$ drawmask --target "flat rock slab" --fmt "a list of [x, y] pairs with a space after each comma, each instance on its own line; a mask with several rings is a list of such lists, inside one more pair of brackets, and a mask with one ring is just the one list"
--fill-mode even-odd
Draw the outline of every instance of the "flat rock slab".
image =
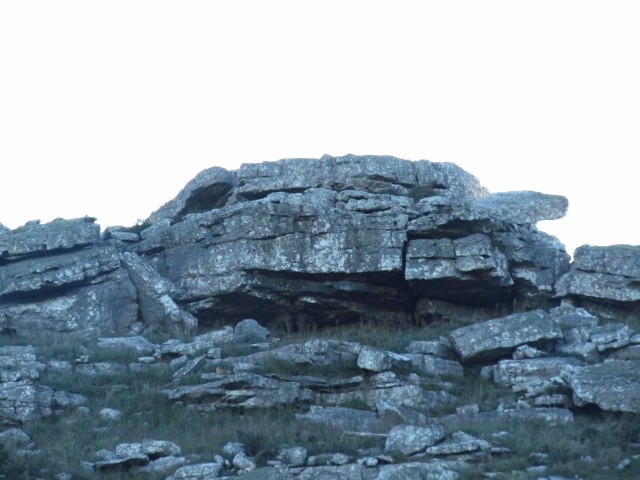
[[613, 411], [631, 412], [636, 413], [640, 412], [640, 361], [631, 361], [615, 360], [599, 364], [582, 367], [567, 368], [563, 373], [562, 377], [570, 386], [573, 390], [574, 401], [576, 405], [595, 404], [604, 410]]
[[403, 455], [409, 455], [419, 453], [423, 451], [445, 438], [446, 434], [443, 428], [439, 426], [424, 427], [420, 427], [408, 425], [398, 425], [392, 429], [387, 438], [385, 448], [385, 452], [397, 452]]
[[456, 351], [465, 362], [494, 360], [509, 354], [519, 346], [524, 344], [559, 338], [563, 335], [560, 329], [551, 318], [548, 313], [542, 310], [536, 310], [527, 312], [515, 314], [460, 328], [451, 332], [450, 336]]

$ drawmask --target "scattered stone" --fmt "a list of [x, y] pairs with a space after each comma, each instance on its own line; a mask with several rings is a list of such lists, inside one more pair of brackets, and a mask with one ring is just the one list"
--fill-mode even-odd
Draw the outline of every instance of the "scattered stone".
[[470, 416], [479, 413], [480, 409], [478, 404], [470, 404], [472, 405], [467, 405], [461, 406], [456, 408], [456, 414], [462, 416]]
[[421, 452], [443, 439], [446, 437], [445, 430], [438, 426], [428, 427], [419, 427], [407, 425], [400, 425], [393, 428], [388, 435], [385, 447], [385, 452], [398, 452], [404, 455], [409, 455]]
[[251, 319], [246, 319], [241, 321], [235, 326], [234, 333], [237, 340], [243, 342], [249, 343], [254, 342], [264, 342], [270, 335], [270, 330], [262, 326], [255, 320]]
[[305, 466], [308, 455], [307, 450], [303, 447], [294, 447], [292, 448], [284, 448], [279, 451], [277, 458], [283, 462], [286, 465], [293, 467]]
[[190, 465], [181, 467], [177, 470], [174, 473], [171, 477], [167, 477], [167, 480], [207, 480], [213, 478], [217, 478], [222, 470], [223, 465], [216, 463], [200, 463], [202, 464]]
[[94, 376], [99, 375], [120, 375], [126, 373], [127, 369], [126, 365], [108, 362], [97, 362], [93, 363], [81, 363], [76, 365], [75, 372], [77, 373]]
[[410, 408], [398, 404], [390, 400], [380, 399], [376, 406], [379, 419], [392, 419], [400, 422], [404, 424], [423, 426], [427, 423], [427, 419], [425, 415]]
[[631, 464], [631, 460], [627, 458], [623, 460], [616, 466], [616, 470], [621, 471], [625, 469]]
[[352, 462], [352, 458], [347, 455], [340, 453], [324, 453], [319, 455], [308, 457], [308, 466], [339, 466], [346, 465]]
[[102, 408], [99, 413], [101, 418], [105, 420], [112, 421], [116, 421], [120, 420], [122, 416], [122, 412], [120, 410], [108, 408]]
[[107, 349], [126, 350], [131, 350], [137, 354], [142, 355], [150, 355], [154, 353], [156, 349], [156, 346], [143, 337], [138, 335], [139, 336], [121, 337], [104, 337], [98, 338], [98, 347]]
[[143, 466], [149, 463], [149, 458], [145, 455], [134, 455], [125, 457], [117, 458], [110, 460], [100, 461], [93, 464], [93, 467], [96, 472], [105, 473], [123, 471], [127, 471], [133, 468]]
[[429, 355], [449, 360], [453, 360], [456, 358], [450, 342], [443, 338], [435, 341], [412, 341], [407, 348], [407, 353]]
[[538, 358], [543, 357], [547, 355], [545, 352], [535, 348], [528, 345], [523, 345], [515, 349], [513, 356], [513, 360], [520, 360], [525, 359]]
[[202, 355], [188, 361], [175, 372], [172, 376], [173, 380], [178, 380], [188, 375], [195, 373], [202, 368], [204, 364], [206, 359], [206, 355]]
[[307, 414], [296, 414], [296, 419], [299, 420], [330, 425], [343, 430], [368, 431], [376, 430], [382, 426], [382, 422], [374, 412], [343, 407], [334, 407], [312, 406]]
[[556, 339], [561, 337], [561, 331], [551, 318], [548, 313], [542, 310], [537, 310], [528, 312], [520, 313], [460, 328], [451, 332], [454, 348], [465, 362], [497, 359], [511, 352], [518, 346], [539, 341]]
[[158, 474], [167, 474], [173, 472], [179, 467], [186, 465], [188, 462], [185, 457], [168, 456], [166, 457], [162, 457], [152, 460], [146, 465], [137, 469], [137, 471]]
[[240, 452], [233, 457], [232, 463], [235, 467], [242, 471], [250, 471], [254, 470], [257, 466], [253, 458], [250, 457], [244, 453]]
[[0, 382], [15, 382], [23, 380], [38, 380], [42, 371], [46, 368], [45, 365], [37, 361], [34, 348], [31, 346], [6, 346], [0, 348]]
[[68, 361], [62, 360], [50, 360], [47, 364], [47, 368], [54, 371], [59, 371], [70, 372], [73, 368], [72, 364]]
[[421, 354], [410, 354], [406, 355], [410, 360], [413, 366], [417, 368], [422, 373], [430, 376], [437, 377], [462, 378], [464, 374], [463, 366], [456, 361], [441, 358], [429, 355]]
[[347, 480], [358, 480], [366, 477], [366, 468], [357, 463], [338, 466], [329, 466], [307, 467], [300, 472], [297, 478], [299, 480], [328, 480], [332, 479]]
[[21, 455], [27, 452], [33, 452], [35, 449], [35, 445], [27, 434], [19, 428], [11, 428], [0, 432], [0, 449]]
[[363, 347], [357, 359], [357, 367], [374, 372], [380, 372], [390, 370], [394, 364], [401, 362], [409, 362], [408, 358], [394, 353], [368, 347]]
[[417, 462], [411, 462], [395, 465], [386, 465], [382, 466], [378, 475], [374, 480], [458, 480], [459, 474], [453, 470], [448, 469], [447, 466], [440, 463], [434, 462], [419, 463]]
[[436, 445], [427, 448], [426, 453], [433, 455], [446, 455], [468, 453], [483, 450], [490, 450], [493, 446], [488, 442], [482, 440], [460, 431], [452, 433], [452, 438]]
[[590, 403], [594, 403], [604, 410], [613, 411], [640, 413], [640, 362], [630, 361], [613, 360], [601, 364], [578, 367], [570, 367], [563, 370], [562, 377], [573, 390], [573, 401], [578, 407]]
[[222, 452], [225, 457], [229, 459], [233, 459], [237, 454], [245, 452], [245, 448], [244, 444], [237, 442], [229, 442], [222, 447]]
[[596, 346], [599, 352], [604, 352], [608, 350], [624, 347], [631, 343], [631, 331], [628, 325], [624, 324], [609, 324], [596, 327], [591, 330], [590, 341], [592, 343]]

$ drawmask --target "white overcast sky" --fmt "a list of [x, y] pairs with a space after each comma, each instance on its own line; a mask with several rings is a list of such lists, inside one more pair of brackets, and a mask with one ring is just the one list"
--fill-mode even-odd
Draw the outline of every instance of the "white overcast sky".
[[564, 220], [539, 224], [542, 229], [558, 236], [571, 251], [580, 244], [640, 243], [638, 172], [640, 157], [640, 1], [378, 1], [334, 0], [312, 1], [135, 1], [4, 1], [0, 2], [0, 222], [13, 229], [29, 220], [95, 215], [101, 225], [131, 225], [165, 203], [202, 169], [216, 165], [234, 169], [244, 162], [347, 154], [391, 154], [402, 158], [455, 162], [478, 177], [492, 191], [527, 189], [566, 195], [571, 206]]

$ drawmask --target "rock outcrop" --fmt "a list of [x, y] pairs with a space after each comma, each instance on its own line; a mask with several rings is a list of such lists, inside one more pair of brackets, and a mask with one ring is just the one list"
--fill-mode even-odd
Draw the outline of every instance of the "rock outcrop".
[[[102, 232], [93, 218], [31, 222], [13, 231], [0, 224], [0, 339], [8, 346], [0, 346], [0, 424], [9, 428], [0, 432], [0, 461], [35, 456], [42, 437], [28, 425], [54, 418], [58, 429], [82, 425], [93, 433], [113, 435], [125, 421], [128, 433], [153, 431], [155, 422], [183, 422], [182, 415], [193, 415], [186, 436], [207, 418], [213, 429], [231, 437], [219, 454], [185, 451], [172, 441], [119, 439], [113, 451], [101, 450], [82, 458], [86, 472], [150, 474], [168, 479], [259, 478], [294, 480], [430, 478], [451, 479], [495, 456], [508, 455], [523, 442], [502, 443], [504, 425], [546, 424], [550, 428], [573, 428], [574, 414], [640, 414], [640, 336], [634, 314], [640, 303], [640, 246], [579, 247], [572, 263], [559, 240], [536, 229], [538, 221], [561, 218], [568, 208], [565, 197], [526, 191], [490, 193], [471, 175], [453, 164], [403, 160], [392, 157], [348, 155], [244, 165], [235, 172], [216, 167], [201, 172], [174, 198], [136, 227], [109, 227]], [[294, 331], [310, 332], [346, 324], [380, 328], [380, 337], [414, 327], [415, 337], [377, 338], [371, 330], [361, 339], [309, 335], [276, 337]], [[274, 411], [283, 414], [292, 437], [266, 443], [265, 422]], [[487, 478], [528, 478], [546, 470], [542, 464], [502, 477], [487, 471]], [[630, 456], [601, 471], [634, 469]], [[263, 416], [257, 432], [248, 422], [255, 415]], [[531, 461], [545, 460], [550, 454], [534, 452]], [[24, 344], [37, 337], [39, 347]], [[223, 426], [231, 418], [238, 429]], [[64, 351], [55, 345], [69, 339]]]
[[149, 328], [176, 333], [191, 329], [197, 321], [175, 304], [170, 296], [172, 286], [132, 253], [122, 253], [113, 242], [101, 240], [99, 228], [94, 219], [89, 217], [76, 220], [55, 220], [46, 224], [33, 222], [17, 229], [0, 234], [0, 328], [8, 333], [32, 336], [55, 334], [87, 336], [140, 331]]
[[223, 324], [251, 316], [266, 324], [296, 328], [307, 324], [330, 325], [362, 320], [405, 321], [422, 316], [428, 302], [446, 302], [430, 314], [448, 316], [452, 305], [483, 307], [492, 312], [515, 301], [545, 306], [553, 294], [555, 279], [568, 270], [568, 258], [560, 242], [535, 230], [536, 221], [563, 217], [567, 207], [565, 198], [525, 191], [490, 195], [474, 177], [452, 164], [404, 161], [393, 157], [364, 156], [326, 157], [319, 159], [290, 159], [270, 163], [243, 165], [236, 173], [214, 169], [201, 172], [175, 199], [150, 216], [140, 242], [125, 246], [148, 260], [159, 273], [175, 285], [177, 302], [206, 325]]

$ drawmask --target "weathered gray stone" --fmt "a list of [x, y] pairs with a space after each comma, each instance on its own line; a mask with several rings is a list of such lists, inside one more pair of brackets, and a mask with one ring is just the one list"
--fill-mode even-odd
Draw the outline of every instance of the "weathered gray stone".
[[306, 463], [308, 455], [307, 449], [303, 447], [293, 447], [291, 448], [284, 448], [279, 451], [278, 455], [278, 459], [286, 465], [291, 467], [295, 467], [304, 466]]
[[219, 375], [217, 380], [198, 385], [181, 387], [165, 391], [169, 399], [184, 402], [200, 409], [211, 410], [233, 407], [240, 408], [269, 408], [293, 404], [308, 396], [305, 391], [300, 389], [300, 383], [283, 381], [249, 373], [241, 373], [230, 375]]
[[172, 339], [160, 345], [159, 351], [161, 355], [166, 355], [173, 356], [180, 355], [195, 356], [216, 347], [235, 340], [234, 331], [232, 327], [227, 326], [219, 330], [214, 330], [194, 337], [191, 342], [186, 343], [175, 339]]
[[376, 372], [380, 372], [391, 369], [394, 364], [404, 362], [409, 362], [409, 358], [390, 352], [364, 346], [360, 352], [357, 361], [357, 366], [365, 370]]
[[131, 350], [138, 354], [145, 355], [150, 355], [154, 353], [156, 349], [156, 345], [155, 345], [145, 338], [141, 336], [130, 336], [126, 337], [104, 337], [98, 338], [98, 347], [107, 349], [126, 350]]
[[298, 420], [329, 425], [344, 430], [370, 431], [379, 429], [383, 424], [374, 412], [343, 407], [334, 407], [312, 406], [307, 414], [296, 414], [296, 419]]
[[420, 370], [421, 373], [436, 377], [441, 377], [462, 378], [464, 374], [463, 367], [461, 364], [455, 361], [436, 357], [430, 355], [414, 354], [413, 353], [405, 356], [409, 357], [413, 366]]
[[246, 449], [244, 444], [239, 442], [229, 442], [223, 446], [222, 451], [223, 455], [225, 455], [228, 459], [232, 460], [236, 455], [240, 453], [244, 453]]
[[0, 259], [14, 260], [24, 256], [45, 255], [51, 253], [80, 248], [96, 244], [100, 239], [100, 226], [94, 223], [95, 218], [86, 217], [81, 219], [69, 220], [57, 219], [45, 224], [37, 222], [30, 222], [23, 226], [10, 231], [3, 232], [0, 236]]
[[7, 233], [11, 231], [11, 229], [10, 229], [1, 223], [0, 224], [0, 235], [6, 233]]
[[[0, 267], [0, 276], [8, 275], [6, 269], [17, 270], [9, 282], [0, 287], [11, 294], [0, 300], [0, 328], [10, 329], [20, 335], [31, 336], [58, 334], [70, 334], [84, 336], [96, 336], [100, 334], [126, 333], [137, 320], [136, 290], [125, 271], [118, 267], [119, 261], [113, 250], [105, 249], [93, 249], [97, 254], [93, 259], [84, 257], [83, 251], [56, 256], [68, 256], [66, 267], [59, 264], [49, 272], [42, 262], [47, 263], [50, 258], [33, 259]], [[115, 262], [102, 265], [100, 259], [105, 259], [103, 252]], [[24, 265], [26, 277], [20, 278], [17, 269]], [[40, 262], [39, 267], [25, 265], [30, 262]], [[75, 281], [87, 283], [77, 286]], [[59, 285], [52, 291], [50, 285]], [[43, 268], [42, 273], [35, 272]]]
[[125, 242], [129, 243], [136, 242], [140, 241], [141, 238], [139, 234], [132, 231], [125, 230], [125, 227], [107, 227], [102, 234], [102, 239], [107, 240], [112, 239], [121, 242]]
[[375, 480], [456, 480], [460, 477], [457, 472], [440, 463], [432, 462], [409, 462], [396, 465], [385, 465], [381, 468], [379, 473]]
[[380, 399], [377, 403], [376, 408], [379, 418], [384, 419], [390, 419], [408, 425], [423, 426], [427, 423], [427, 419], [425, 415], [410, 408], [398, 404], [390, 400]]
[[245, 471], [251, 471], [256, 468], [256, 464], [253, 458], [250, 457], [243, 452], [240, 452], [233, 457], [232, 463], [234, 467], [240, 470]]
[[[264, 467], [266, 468], [258, 468], [250, 472], [240, 474], [240, 475], [232, 477], [235, 480], [293, 480], [293, 475], [286, 470], [282, 470], [278, 468]], [[230, 478], [229, 476], [224, 478]]]
[[37, 380], [41, 372], [45, 369], [45, 365], [36, 360], [35, 351], [32, 346], [6, 346], [0, 348], [0, 382], [27, 380]]
[[449, 360], [453, 360], [456, 358], [450, 341], [443, 337], [438, 340], [425, 341], [421, 340], [417, 341], [412, 341], [407, 348], [407, 353], [429, 355]]
[[184, 457], [169, 456], [167, 457], [161, 457], [154, 460], [150, 460], [150, 462], [144, 466], [137, 469], [136, 471], [156, 474], [167, 474], [172, 472], [188, 463], [187, 459]]
[[[308, 462], [308, 466], [339, 466], [346, 465], [353, 462], [353, 458], [347, 455], [340, 453], [323, 453], [318, 455], [309, 457]], [[342, 434], [348, 434], [353, 435], [358, 432], [345, 432]]]
[[466, 237], [455, 239], [421, 239], [409, 241], [406, 257], [405, 276], [417, 293], [435, 299], [464, 303], [481, 304], [496, 303], [504, 300], [510, 296], [510, 287], [513, 283], [508, 268], [508, 261], [505, 255], [493, 246], [490, 238], [483, 234], [475, 234]]
[[610, 324], [592, 328], [590, 332], [590, 342], [596, 346], [599, 352], [605, 352], [609, 350], [623, 347], [629, 345], [631, 342], [631, 337], [632, 333], [628, 325], [624, 324]]
[[95, 472], [105, 473], [123, 471], [127, 471], [133, 468], [143, 466], [149, 463], [149, 458], [144, 455], [136, 455], [134, 456], [130, 456], [97, 462], [93, 465]]
[[563, 244], [556, 238], [538, 230], [534, 227], [518, 225], [511, 228], [506, 232], [496, 232], [493, 236], [494, 242], [504, 253], [508, 259], [511, 276], [514, 281], [514, 288], [516, 295], [516, 300], [532, 306], [545, 306], [549, 298], [554, 294], [556, 281], [569, 270], [570, 257], [566, 252]]
[[190, 465], [182, 467], [175, 471], [173, 475], [166, 480], [170, 478], [173, 480], [207, 480], [210, 478], [218, 478], [218, 477], [223, 467], [224, 466], [218, 463], [202, 463], [200, 464]]
[[308, 467], [301, 471], [297, 478], [299, 480], [368, 480], [369, 477], [366, 476], [366, 468], [358, 464], [347, 464], [349, 465], [334, 466]]
[[451, 332], [451, 337], [456, 350], [463, 360], [467, 362], [481, 360], [489, 360], [499, 358], [510, 353], [517, 347], [524, 344], [560, 338], [562, 334], [558, 326], [554, 323], [549, 314], [542, 310], [535, 310], [516, 314], [460, 328]]
[[562, 377], [572, 389], [574, 403], [579, 406], [591, 403], [595, 404], [604, 410], [631, 412], [636, 413], [640, 412], [640, 362], [614, 360], [599, 364], [581, 367], [574, 367], [566, 368], [563, 372]]
[[167, 280], [162, 277], [144, 260], [134, 253], [126, 252], [122, 256], [123, 265], [136, 288], [139, 308], [142, 318], [146, 325], [156, 330], [175, 334], [194, 331], [197, 326], [197, 319], [187, 312], [182, 310], [173, 299], [174, 286]]
[[165, 220], [174, 221], [187, 214], [207, 211], [218, 208], [225, 204], [236, 182], [235, 174], [219, 167], [213, 167], [202, 171], [183, 188], [174, 199], [166, 203], [147, 218], [146, 223], [153, 225]]
[[126, 365], [108, 362], [97, 362], [93, 363], [83, 363], [75, 366], [75, 372], [77, 373], [94, 376], [97, 375], [117, 375], [124, 374], [127, 370]]
[[565, 216], [568, 208], [568, 201], [566, 197], [555, 195], [551, 195], [530, 191], [513, 191], [494, 193], [474, 200], [473, 209], [476, 215], [481, 218], [490, 218], [507, 223], [522, 224], [534, 224], [543, 220], [552, 220], [559, 219]]
[[625, 360], [640, 361], [640, 345], [631, 345], [612, 352], [607, 356], [611, 359], [621, 360]]
[[427, 448], [426, 453], [433, 455], [448, 455], [474, 452], [480, 450], [489, 450], [493, 447], [489, 442], [472, 436], [462, 431], [458, 431], [453, 433], [450, 439], [436, 445]]
[[265, 341], [270, 334], [270, 330], [262, 326], [256, 321], [252, 319], [244, 319], [237, 324], [234, 329], [234, 333], [237, 340], [242, 341], [247, 341], [256, 342]]
[[196, 372], [201, 369], [205, 362], [206, 356], [202, 355], [190, 360], [178, 369], [172, 376], [173, 380], [178, 380], [187, 375], [192, 374]]
[[543, 357], [547, 355], [545, 352], [535, 348], [528, 345], [523, 345], [516, 348], [512, 356], [514, 360], [519, 360]]
[[506, 386], [511, 386], [521, 384], [525, 384], [535, 380], [549, 380], [554, 377], [558, 377], [567, 366], [578, 366], [582, 364], [577, 359], [571, 358], [548, 357], [546, 358], [533, 358], [518, 360], [502, 360], [497, 363], [494, 368], [494, 381], [499, 384]]
[[18, 428], [11, 428], [0, 432], [0, 447], [6, 451], [33, 450], [35, 447], [31, 439], [25, 432]]
[[100, 417], [104, 420], [113, 421], [117, 421], [121, 419], [122, 415], [122, 411], [116, 409], [106, 408], [102, 408], [99, 413]]
[[8, 381], [0, 384], [0, 422], [10, 425], [38, 419], [51, 415], [53, 412], [53, 401], [54, 391], [49, 387], [41, 386], [30, 381], [26, 380], [16, 382]]
[[445, 438], [446, 434], [443, 428], [438, 426], [422, 427], [407, 425], [400, 425], [395, 427], [390, 431], [385, 444], [385, 452], [397, 452], [403, 455], [409, 455], [418, 453], [424, 451], [431, 446]]
[[606, 247], [598, 247], [585, 245], [575, 250], [574, 259], [570, 272], [563, 276], [558, 282], [556, 288], [558, 297], [569, 296], [594, 300], [598, 302], [616, 302], [622, 304], [634, 304], [640, 301], [640, 246], [619, 245]]

